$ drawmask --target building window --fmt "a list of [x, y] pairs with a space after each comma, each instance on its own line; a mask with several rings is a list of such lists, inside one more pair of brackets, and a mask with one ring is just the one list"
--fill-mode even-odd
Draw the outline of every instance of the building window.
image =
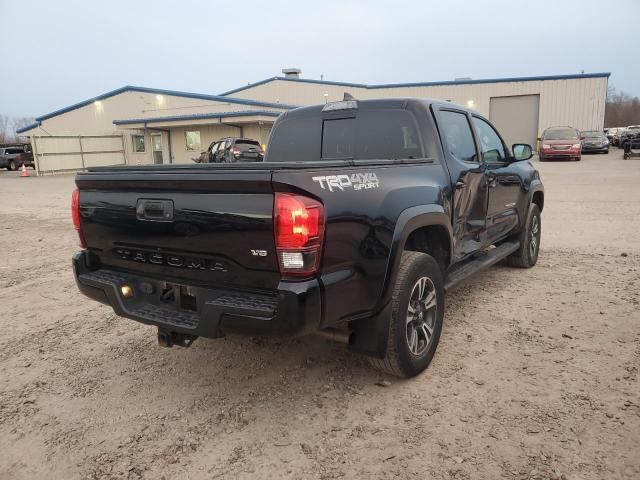
[[198, 151], [201, 149], [200, 136], [200, 131], [186, 131], [185, 134], [186, 146], [186, 150], [191, 151]]
[[144, 135], [132, 135], [133, 149], [134, 153], [144, 153], [145, 151], [145, 140]]

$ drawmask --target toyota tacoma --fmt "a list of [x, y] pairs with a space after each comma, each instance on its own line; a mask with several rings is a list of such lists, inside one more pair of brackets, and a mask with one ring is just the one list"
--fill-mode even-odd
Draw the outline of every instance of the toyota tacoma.
[[161, 346], [189, 346], [199, 336], [215, 338], [228, 334], [289, 336], [315, 333], [343, 341], [352, 350], [369, 356], [374, 367], [399, 376], [412, 377], [424, 370], [433, 358], [443, 326], [445, 292], [481, 270], [502, 260], [515, 267], [532, 267], [538, 259], [544, 192], [538, 172], [529, 161], [533, 149], [524, 143], [508, 147], [495, 127], [482, 115], [447, 102], [421, 99], [386, 99], [359, 101], [345, 94], [345, 100], [287, 111], [275, 121], [264, 161], [223, 164], [158, 165], [92, 168], [77, 174], [71, 210], [82, 249], [72, 257], [78, 288], [88, 297], [111, 306], [118, 315], [157, 327]]

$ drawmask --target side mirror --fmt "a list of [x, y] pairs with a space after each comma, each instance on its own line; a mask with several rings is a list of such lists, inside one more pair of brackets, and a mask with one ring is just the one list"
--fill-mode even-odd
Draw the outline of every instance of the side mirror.
[[512, 147], [513, 154], [515, 161], [521, 161], [530, 159], [533, 155], [532, 147], [527, 144], [514, 144]]

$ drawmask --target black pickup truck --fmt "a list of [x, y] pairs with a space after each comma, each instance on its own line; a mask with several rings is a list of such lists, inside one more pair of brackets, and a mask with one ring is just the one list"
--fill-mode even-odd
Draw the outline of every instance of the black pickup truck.
[[188, 346], [199, 336], [214, 338], [230, 334], [287, 336], [316, 333], [343, 341], [354, 351], [368, 355], [375, 367], [399, 376], [412, 377], [428, 367], [437, 346], [443, 325], [444, 293], [474, 273], [501, 260], [517, 267], [531, 267], [538, 261], [544, 193], [538, 173], [529, 161], [532, 147], [521, 143], [509, 148], [486, 117], [449, 103], [418, 99], [386, 99], [361, 101], [350, 100], [296, 109], [281, 115], [274, 125], [264, 163], [161, 165], [93, 168], [78, 174], [72, 202], [73, 218], [83, 249], [72, 257], [78, 288], [88, 297], [112, 306], [117, 314], [158, 327], [159, 344]]

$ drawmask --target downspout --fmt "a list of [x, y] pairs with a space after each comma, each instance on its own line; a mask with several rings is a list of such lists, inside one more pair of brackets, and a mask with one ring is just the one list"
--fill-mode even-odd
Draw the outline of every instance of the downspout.
[[221, 119], [220, 117], [219, 124], [230, 127], [237, 128], [240, 130], [240, 137], [243, 138], [244, 138], [244, 130], [243, 126], [239, 125], [229, 124], [231, 123], [226, 123], [222, 121], [222, 117]]
[[167, 129], [163, 129], [150, 127], [149, 128], [147, 122], [145, 122], [144, 125], [144, 129], [146, 130], [157, 131], [167, 133], [168, 142], [169, 154], [169, 163], [172, 164], [173, 162], [172, 152], [171, 131]]

